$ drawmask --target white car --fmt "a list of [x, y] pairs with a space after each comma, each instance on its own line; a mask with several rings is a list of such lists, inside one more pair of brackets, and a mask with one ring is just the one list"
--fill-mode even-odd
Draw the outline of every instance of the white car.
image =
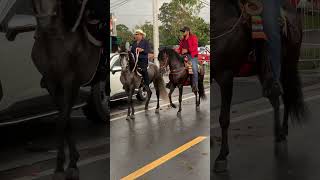
[[[110, 56], [110, 86], [111, 90], [110, 95], [110, 99], [114, 101], [115, 100], [126, 98], [127, 96], [123, 88], [123, 86], [121, 82], [120, 81], [121, 71], [121, 67], [119, 59], [119, 54], [115, 53], [111, 53]], [[137, 96], [136, 96], [138, 100], [143, 101], [146, 99], [147, 95], [147, 94], [144, 90], [143, 92], [143, 88], [139, 88], [141, 89], [137, 89]]]

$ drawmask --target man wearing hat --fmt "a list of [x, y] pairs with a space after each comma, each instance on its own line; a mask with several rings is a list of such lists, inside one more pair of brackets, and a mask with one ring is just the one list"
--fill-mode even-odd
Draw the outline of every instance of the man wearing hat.
[[182, 55], [187, 55], [189, 59], [191, 59], [192, 64], [193, 78], [193, 82], [192, 80], [193, 86], [193, 91], [197, 91], [198, 89], [198, 39], [195, 34], [191, 33], [191, 31], [189, 27], [185, 26], [179, 31], [183, 32], [183, 36], [180, 42], [179, 47], [179, 53]]
[[138, 59], [135, 59], [139, 62], [137, 64], [140, 69], [141, 67], [141, 72], [146, 90], [150, 90], [149, 85], [149, 78], [147, 69], [148, 65], [148, 55], [150, 51], [150, 47], [149, 42], [145, 39], [146, 35], [141, 29], [137, 29], [134, 34], [134, 38], [135, 40], [132, 45], [131, 51], [135, 56], [137, 51], [138, 53], [139, 51], [139, 55]]

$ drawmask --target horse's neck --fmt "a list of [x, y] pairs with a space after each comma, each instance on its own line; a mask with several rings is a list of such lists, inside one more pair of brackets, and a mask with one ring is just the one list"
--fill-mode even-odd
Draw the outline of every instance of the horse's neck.
[[169, 66], [170, 70], [172, 70], [182, 67], [184, 67], [184, 64], [178, 59], [174, 56], [174, 57], [169, 58], [172, 60], [169, 60]]
[[214, 31], [213, 29], [214, 33], [221, 34], [221, 33], [226, 31], [226, 29], [230, 28], [231, 25], [235, 23], [240, 16], [240, 9], [237, 7], [240, 7], [236, 4], [235, 4], [237, 0], [236, 1], [230, 0], [217, 0], [213, 6], [214, 10], [213, 9], [212, 22], [213, 23], [215, 28]]

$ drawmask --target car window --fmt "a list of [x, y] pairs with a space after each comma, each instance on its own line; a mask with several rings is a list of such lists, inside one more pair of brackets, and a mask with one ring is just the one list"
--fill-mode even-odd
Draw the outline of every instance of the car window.
[[113, 67], [117, 66], [121, 66], [120, 63], [119, 58], [118, 57], [120, 56], [115, 56], [117, 57], [113, 57], [116, 59], [114, 65], [113, 63]]

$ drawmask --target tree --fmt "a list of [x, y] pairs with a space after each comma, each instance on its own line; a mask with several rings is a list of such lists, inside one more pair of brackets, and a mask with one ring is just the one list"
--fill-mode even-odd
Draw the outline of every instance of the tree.
[[117, 35], [122, 39], [122, 43], [129, 42], [131, 42], [133, 39], [133, 34], [129, 29], [128, 27], [123, 24], [119, 24], [116, 26], [117, 30]]
[[138, 25], [134, 28], [138, 29], [142, 29], [146, 34], [146, 38], [150, 43], [151, 45], [153, 42], [153, 23], [152, 25], [150, 21], [146, 21], [143, 25]]
[[163, 25], [160, 28], [160, 45], [174, 45], [178, 43], [178, 39], [180, 38], [182, 34], [179, 30], [184, 26], [189, 26], [194, 33], [198, 36], [200, 45], [206, 45], [209, 41], [209, 24], [205, 22], [202, 18], [198, 17], [200, 10], [203, 6], [202, 1], [194, 0], [173, 0], [169, 3], [165, 3], [161, 6], [160, 10], [159, 19]]

